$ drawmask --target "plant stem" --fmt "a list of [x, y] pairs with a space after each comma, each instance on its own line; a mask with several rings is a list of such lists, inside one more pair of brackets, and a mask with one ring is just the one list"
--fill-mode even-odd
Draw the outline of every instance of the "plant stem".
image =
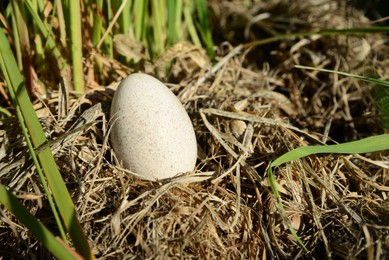
[[84, 83], [83, 70], [82, 57], [83, 59], [82, 51], [82, 47], [81, 20], [80, 0], [70, 0], [69, 3], [70, 25], [71, 48], [72, 60], [72, 65], [74, 90], [79, 94], [84, 93]]

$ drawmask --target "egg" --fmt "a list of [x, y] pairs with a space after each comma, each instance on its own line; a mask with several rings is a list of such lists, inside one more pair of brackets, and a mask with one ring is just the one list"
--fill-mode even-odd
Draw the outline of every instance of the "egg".
[[185, 109], [177, 97], [159, 80], [149, 75], [141, 73], [135, 73], [124, 79], [119, 85], [113, 97], [110, 114], [112, 126], [110, 135], [112, 146], [118, 159], [124, 167], [135, 173], [139, 177], [146, 180], [160, 180], [173, 177], [180, 173], [194, 171], [197, 157], [197, 145], [196, 138], [192, 123]]

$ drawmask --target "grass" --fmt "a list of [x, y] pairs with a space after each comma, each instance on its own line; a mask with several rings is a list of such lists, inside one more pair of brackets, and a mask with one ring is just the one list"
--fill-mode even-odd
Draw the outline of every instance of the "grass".
[[80, 259], [81, 256], [74, 251], [69, 250], [69, 249], [64, 242], [60, 243], [60, 238], [56, 237], [39, 221], [21, 204], [17, 198], [2, 185], [0, 185], [0, 192], [1, 202], [10, 212], [14, 214], [23, 225], [27, 226], [30, 231], [34, 234], [55, 257], [59, 259]]
[[[56, 258], [94, 258], [89, 243], [93, 242], [93, 252], [100, 256], [124, 257], [137, 255], [160, 258], [176, 256], [215, 257], [231, 256], [240, 258], [317, 256], [316, 248], [320, 245], [325, 248], [326, 256], [339, 255], [335, 245], [347, 234], [351, 234], [348, 256], [364, 252], [368, 256], [383, 256], [388, 247], [379, 235], [387, 231], [385, 200], [387, 189], [387, 154], [383, 151], [389, 148], [388, 135], [382, 127], [368, 132], [365, 138], [358, 129], [356, 115], [364, 104], [367, 113], [379, 115], [383, 120], [381, 125], [386, 127], [388, 117], [387, 80], [361, 76], [360, 71], [339, 66], [346, 57], [331, 56], [331, 51], [341, 56], [342, 37], [378, 37], [389, 30], [385, 27], [363, 27], [347, 29], [315, 29], [293, 33], [287, 31], [271, 37], [250, 39], [234, 49], [226, 43], [216, 47], [214, 41], [221, 40], [212, 34], [209, 8], [206, 1], [98, 1], [94, 4], [88, 1], [55, 1], [50, 15], [44, 12], [46, 1], [12, 2], [2, 16], [12, 23], [0, 33], [1, 72], [14, 108], [1, 108], [1, 113], [8, 119], [16, 115], [24, 138], [6, 150], [14, 157], [7, 165], [19, 161], [18, 152], [26, 150], [34, 165], [33, 174], [18, 185], [3, 173], [4, 165], [0, 163], [0, 201], [17, 219], [6, 223], [22, 223]], [[192, 117], [201, 150], [196, 173], [175, 178], [169, 182], [145, 183], [132, 177], [116, 163], [108, 139], [105, 102], [112, 97], [112, 89], [98, 87], [133, 70], [146, 70], [146, 63], [152, 64], [169, 52], [170, 47], [175, 52], [166, 77]], [[114, 49], [114, 34], [124, 34], [130, 42], [140, 42], [145, 48], [140, 60], [122, 59]], [[50, 64], [45, 64], [44, 73], [35, 76], [36, 68], [33, 57], [48, 61], [52, 58], [63, 82], [74, 82], [66, 87], [71, 99], [66, 101], [65, 95], [55, 96], [57, 82], [49, 78]], [[41, 221], [31, 212], [43, 210], [29, 206], [20, 194], [44, 191], [43, 207], [50, 207], [51, 215], [46, 212]], [[324, 145], [335, 136], [330, 132], [340, 117], [355, 135], [343, 133], [353, 141], [330, 145]], [[268, 54], [284, 61], [279, 63], [263, 59], [255, 50], [259, 46], [273, 48]], [[371, 89], [376, 106], [360, 93], [370, 93], [358, 84], [365, 84]], [[55, 114], [64, 101], [71, 107], [63, 116]], [[208, 59], [202, 67], [196, 58], [202, 60], [199, 48], [205, 48]], [[192, 41], [191, 48], [180, 52], [180, 41]], [[269, 19], [266, 32], [281, 30], [282, 22], [273, 28]], [[160, 76], [165, 68], [153, 67], [152, 72]], [[36, 92], [37, 77], [42, 82], [41, 93]], [[61, 144], [61, 150], [55, 155], [53, 142]], [[283, 45], [293, 47], [296, 52], [283, 51]], [[330, 51], [314, 47], [326, 43]], [[5, 210], [2, 219], [12, 219]], [[316, 66], [304, 66], [315, 62], [315, 58], [320, 61]], [[34, 181], [35, 171], [39, 177], [39, 185]], [[259, 27], [251, 31], [250, 38], [257, 33]], [[55, 224], [45, 221], [53, 216]], [[259, 70], [257, 60], [265, 64]], [[42, 111], [48, 111], [49, 116], [41, 116]], [[65, 142], [71, 134], [72, 144]], [[81, 127], [68, 127], [83, 122]], [[303, 70], [296, 73], [292, 66]], [[226, 12], [221, 20], [230, 17]], [[338, 157], [333, 154], [351, 154]], [[20, 171], [29, 171], [26, 165]], [[34, 206], [40, 200], [32, 199]], [[19, 178], [13, 169], [12, 174]]]
[[82, 38], [82, 33], [80, 1], [78, 0], [69, 0], [68, 3], [69, 7], [68, 11], [69, 15], [66, 17], [70, 19], [70, 42], [72, 58], [72, 66], [73, 78], [74, 90], [80, 94], [84, 93], [84, 86], [83, 63], [82, 58], [83, 60], [82, 45], [83, 47]]
[[[8, 88], [26, 141], [38, 173], [47, 198], [59, 229], [63, 240], [67, 241], [66, 235], [63, 227], [63, 223], [70, 236], [76, 248], [84, 258], [88, 259], [93, 258], [87, 241], [83, 231], [77, 219], [75, 209], [71, 198], [61, 176], [53, 156], [49, 148], [44, 149], [37, 154], [34, 150], [45, 144], [47, 140], [34, 109], [29, 99], [26, 86], [20, 73], [4, 32], [0, 32], [0, 40], [1, 46], [0, 50], [1, 60], [1, 69], [7, 81]], [[19, 210], [15, 212], [20, 219], [24, 215], [25, 211]], [[47, 244], [55, 243], [48, 248], [55, 247], [56, 240], [48, 240]], [[61, 215], [62, 219], [59, 219], [57, 211]], [[46, 237], [43, 233], [37, 237]], [[58, 206], [54, 205], [54, 200]], [[9, 197], [3, 197], [5, 200]], [[13, 205], [9, 203], [5, 205]], [[35, 232], [39, 232], [40, 228]], [[15, 199], [10, 200], [15, 202]]]

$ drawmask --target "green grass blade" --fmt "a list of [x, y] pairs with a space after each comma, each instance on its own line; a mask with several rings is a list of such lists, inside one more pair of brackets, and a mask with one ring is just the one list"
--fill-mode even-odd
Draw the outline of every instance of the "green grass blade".
[[[11, 18], [12, 24], [12, 28], [14, 39], [14, 46], [16, 54], [17, 62], [20, 70], [24, 69], [23, 68], [22, 53], [22, 49], [20, 41], [20, 37], [19, 37], [17, 17], [16, 15], [12, 15]], [[13, 7], [12, 9], [12, 12], [16, 12], [16, 9], [15, 11]], [[12, 6], [14, 5], [9, 5]]]
[[298, 235], [296, 231], [293, 227], [290, 220], [286, 217], [286, 213], [281, 200], [280, 201], [280, 197], [274, 177], [274, 176], [272, 172], [272, 167], [269, 167], [268, 174], [269, 182], [272, 190], [277, 201], [276, 205], [284, 222], [287, 224], [289, 230], [298, 243], [305, 251], [305, 252], [309, 252], [309, 251], [303, 242]]
[[18, 220], [30, 230], [43, 244], [56, 258], [61, 259], [77, 259], [78, 255], [74, 255], [65, 245], [61, 244], [49, 230], [28, 211], [19, 201], [15, 196], [5, 189], [7, 188], [0, 184], [0, 203], [4, 205], [10, 212], [16, 216]]
[[[119, 20], [120, 26], [120, 30], [123, 34], [128, 35], [130, 35], [130, 28], [132, 24], [131, 21], [131, 15], [130, 17], [132, 5], [133, 1], [127, 1], [127, 2], [124, 7], [123, 11], [120, 16], [120, 22]], [[123, 1], [118, 1], [118, 3], [122, 2]]]
[[314, 35], [331, 36], [340, 35], [347, 36], [345, 35], [354, 36], [363, 36], [367, 34], [380, 33], [389, 33], [389, 27], [376, 27], [362, 28], [338, 29], [324, 29], [316, 31], [308, 32], [302, 32], [279, 35], [272, 37], [266, 39], [253, 41], [243, 44], [243, 48], [247, 48], [267, 44], [274, 42], [295, 39], [293, 38], [300, 37], [308, 37]]
[[84, 75], [82, 59], [83, 58], [82, 49], [82, 34], [81, 32], [82, 28], [81, 23], [81, 19], [80, 0], [69, 0], [70, 26], [71, 49], [72, 59], [72, 64], [73, 78], [74, 90], [79, 94], [84, 93]]
[[27, 20], [24, 8], [23, 2], [12, 1], [12, 6], [16, 19], [19, 36], [20, 43], [22, 52], [23, 62], [23, 68], [22, 70], [25, 76], [27, 87], [32, 94], [32, 84], [31, 69], [32, 71], [31, 56], [30, 54], [31, 52], [29, 34], [27, 26]]
[[359, 27], [355, 28], [337, 29], [325, 29], [319, 30], [319, 34], [326, 35], [336, 35], [334, 34], [343, 35], [348, 35], [365, 36], [366, 34], [377, 33], [382, 33], [389, 32], [389, 27], [380, 26], [376, 26], [374, 27]]
[[198, 15], [199, 21], [199, 30], [207, 49], [209, 57], [210, 55], [211, 60], [214, 60], [215, 56], [214, 45], [212, 37], [212, 32], [211, 32], [208, 20], [209, 15], [208, 14], [208, 10], [207, 1], [205, 0], [196, 0], [196, 7]]
[[[1, 107], [0, 108], [0, 113], [5, 115], [7, 117], [11, 117], [12, 115], [8, 110], [8, 109]], [[2, 118], [1, 116], [0, 118]]]
[[145, 25], [145, 23], [147, 15], [147, 5], [148, 1], [146, 0], [135, 0], [134, 5], [133, 13], [134, 17], [134, 26], [135, 36], [137, 40], [141, 41], [143, 37]]
[[[39, 33], [39, 28], [35, 25], [37, 24], [33, 24], [34, 40], [34, 46], [36, 54], [36, 61], [38, 64], [42, 64], [42, 66], [45, 66], [44, 62], [45, 58], [44, 48], [42, 39], [40, 34]], [[34, 6], [35, 12], [43, 12], [43, 7], [41, 6], [42, 2], [41, 1], [37, 1]], [[46, 90], [43, 90], [43, 93], [46, 93]], [[54, 9], [55, 11], [55, 6]]]
[[167, 0], [168, 19], [167, 26], [167, 47], [169, 47], [181, 40], [182, 36], [182, 30], [180, 27], [182, 19], [182, 0]]
[[291, 161], [299, 159], [303, 157], [315, 154], [325, 153], [336, 154], [349, 154], [366, 153], [385, 150], [389, 149], [389, 134], [382, 134], [384, 135], [379, 135], [365, 138], [360, 140], [345, 143], [323, 146], [305, 146], [297, 148], [279, 157], [271, 163], [270, 167], [274, 167]]
[[[51, 209], [53, 213], [55, 221], [57, 224], [58, 228], [63, 240], [66, 242], [66, 235], [61, 221], [58, 215], [58, 211], [54, 204], [53, 199], [49, 191], [45, 178], [44, 178], [41, 166], [35, 153], [34, 148], [31, 142], [23, 117], [19, 102], [18, 101], [15, 92], [13, 88], [9, 88], [9, 92], [13, 103], [15, 104], [15, 108], [17, 116], [19, 120], [22, 131], [26, 139], [27, 146], [29, 150], [37, 171], [45, 193]], [[7, 66], [5, 62], [4, 57], [1, 51], [0, 59], [0, 63], [6, 82], [12, 82], [11, 77], [12, 71], [9, 71], [8, 68], [13, 66]], [[14, 73], [19, 73], [18, 71]]]
[[[73, 203], [60, 174], [53, 155], [48, 147], [38, 154], [38, 160], [43, 170], [66, 229], [69, 233], [75, 247], [80, 254], [87, 259], [93, 258], [86, 238], [80, 224], [77, 219]], [[0, 54], [2, 62], [2, 66], [3, 74], [8, 76], [7, 82], [10, 92], [15, 93], [15, 107], [20, 110], [20, 114], [22, 118], [18, 118], [21, 124], [25, 124], [28, 131], [27, 139], [31, 138], [32, 143], [35, 149], [46, 143], [47, 141], [46, 137], [31, 103], [28, 96], [23, 78], [19, 71], [6, 37], [2, 30], [0, 30]]]
[[103, 16], [102, 18], [103, 10], [103, 0], [97, 0], [95, 4], [95, 8], [97, 9], [93, 12], [93, 25], [92, 40], [93, 46], [96, 46], [99, 42], [102, 32], [103, 26], [102, 28], [103, 20]]
[[57, 60], [59, 68], [62, 69], [66, 67], [67, 65], [61, 54], [61, 53], [50, 32], [49, 27], [46, 22], [43, 22], [40, 17], [35, 11], [31, 2], [31, 0], [25, 0], [24, 3], [31, 16], [39, 29], [41, 33], [46, 40], [46, 45]]
[[[66, 37], [67, 39], [66, 27], [64, 15], [64, 11], [62, 3], [62, 1], [58, 0], [56, 0], [55, 3], [54, 7], [55, 7], [57, 11], [57, 15], [59, 30], [59, 38], [63, 48], [66, 48], [67, 46]], [[53, 20], [54, 22], [54, 19]]]
[[191, 1], [189, 1], [184, 4], [183, 11], [184, 17], [186, 24], [187, 29], [189, 33], [190, 37], [192, 41], [196, 47], [201, 48], [201, 42], [196, 30], [192, 17], [192, 10]]
[[306, 66], [296, 65], [294, 67], [302, 69], [313, 70], [315, 70], [323, 72], [334, 73], [340, 75], [351, 77], [368, 82], [374, 84], [378, 84], [380, 85], [389, 87], [389, 82], [386, 81], [373, 78], [349, 73], [338, 71], [327, 69], [323, 69]]
[[151, 0], [151, 16], [153, 32], [153, 36], [154, 36], [152, 46], [151, 44], [153, 52], [152, 55], [154, 58], [159, 56], [163, 53], [165, 44], [165, 41], [164, 28], [166, 28], [166, 24], [165, 17], [164, 13], [165, 11], [164, 1], [158, 0]]

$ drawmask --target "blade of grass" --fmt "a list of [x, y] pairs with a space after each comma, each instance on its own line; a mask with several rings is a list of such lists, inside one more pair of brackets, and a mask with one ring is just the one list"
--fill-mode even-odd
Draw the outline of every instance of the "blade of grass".
[[379, 135], [365, 138], [360, 140], [344, 143], [331, 145], [321, 146], [305, 146], [297, 148], [279, 157], [271, 163], [270, 167], [278, 166], [284, 163], [299, 159], [310, 155], [322, 153], [339, 154], [351, 154], [366, 153], [385, 150], [389, 149], [389, 134], [382, 134], [384, 135]]
[[31, 2], [31, 0], [25, 0], [24, 3], [31, 16], [38, 27], [41, 33], [46, 40], [46, 44], [49, 49], [49, 51], [53, 54], [57, 61], [59, 69], [63, 69], [68, 66], [62, 56], [60, 51], [55, 42], [50, 32], [49, 27], [46, 22], [41, 20], [40, 16], [35, 11]]
[[151, 0], [151, 15], [153, 34], [154, 38], [153, 39], [153, 44], [149, 44], [151, 45], [153, 51], [151, 56], [155, 58], [162, 54], [164, 50], [165, 41], [164, 38], [164, 34], [163, 32], [166, 27], [165, 23], [166, 23], [164, 14], [165, 10], [164, 1], [160, 0]]
[[15, 13], [14, 14], [16, 17], [18, 32], [21, 45], [23, 65], [23, 71], [25, 78], [28, 91], [31, 95], [33, 92], [32, 68], [30, 57], [31, 50], [30, 45], [27, 25], [26, 22], [26, 16], [23, 3], [22, 2], [16, 1], [12, 1], [12, 7]]
[[314, 35], [330, 36], [339, 35], [362, 36], [366, 34], [381, 33], [389, 33], [389, 27], [382, 27], [376, 26], [378, 27], [359, 28], [341, 29], [325, 29], [316, 31], [308, 32], [302, 32], [285, 34], [276, 36], [261, 40], [254, 41], [243, 44], [243, 48], [248, 48], [252, 47], [266, 44], [279, 41], [289, 40], [293, 39], [297, 37], [308, 37]]
[[95, 9], [93, 12], [93, 25], [92, 40], [93, 46], [96, 46], [99, 42], [102, 32], [103, 26], [102, 28], [103, 20], [103, 16], [102, 18], [103, 12], [103, 1], [101, 0], [97, 0], [95, 4], [96, 11]]
[[192, 1], [187, 1], [189, 2], [186, 2], [183, 8], [183, 12], [186, 24], [187, 24], [187, 29], [192, 40], [192, 41], [196, 47], [201, 48], [201, 42], [197, 33], [196, 28], [193, 21], [192, 16]]
[[[34, 150], [33, 146], [29, 137], [28, 131], [25, 124], [19, 102], [16, 96], [15, 89], [11, 87], [9, 89], [10, 96], [15, 107], [16, 113], [20, 123], [22, 131], [25, 137], [28, 148], [32, 157], [34, 163], [36, 167], [37, 172], [47, 198], [54, 217], [58, 228], [63, 239], [66, 243], [66, 235], [61, 221], [59, 217], [58, 212], [53, 201], [52, 197], [50, 193], [39, 162]], [[0, 63], [3, 74], [5, 78], [8, 83], [12, 82], [10, 77], [12, 73], [16, 74], [19, 72], [13, 72], [9, 70], [10, 66], [12, 69], [12, 66], [6, 64], [4, 58], [3, 52], [0, 52]]]
[[0, 107], [0, 113], [4, 114], [6, 117], [11, 117], [12, 115], [6, 108]]
[[273, 168], [269, 167], [268, 174], [269, 182], [272, 190], [277, 201], [276, 205], [285, 224], [286, 223], [287, 225], [289, 230], [298, 243], [304, 250], [304, 251], [309, 252], [309, 251], [302, 240], [301, 240], [296, 231], [293, 227], [290, 220], [287, 218], [286, 213], [281, 200], [273, 173], [272, 174], [272, 169]]
[[[14, 39], [14, 45], [16, 54], [17, 62], [19, 69], [21, 70], [23, 69], [22, 54], [22, 49], [21, 47], [19, 33], [18, 28], [17, 15], [11, 15], [12, 28]], [[15, 11], [13, 7], [11, 11], [16, 13], [16, 9]], [[11, 6], [13, 6], [12, 4]]]
[[82, 34], [81, 32], [82, 28], [81, 23], [81, 19], [80, 0], [69, 0], [70, 27], [71, 48], [72, 60], [73, 82], [74, 86], [74, 90], [79, 94], [84, 93], [84, 84], [83, 65], [82, 60], [83, 56], [82, 51]]
[[[124, 0], [121, 4], [117, 11], [116, 11], [115, 15], [113, 19], [109, 19], [110, 23], [108, 27], [96, 46], [97, 49], [99, 49], [104, 41], [106, 41], [106, 39], [108, 39], [109, 32], [110, 34], [112, 30], [117, 21], [121, 15], [127, 4], [127, 1], [129, 0]], [[107, 9], [110, 10], [111, 6], [111, 5], [110, 1], [107, 2], [108, 6]]]
[[80, 259], [80, 256], [74, 252], [71, 252], [66, 246], [59, 242], [53, 234], [39, 221], [23, 206], [15, 196], [11, 193], [0, 183], [0, 203], [4, 205], [9, 211], [17, 217], [19, 221], [29, 229], [43, 244], [56, 258], [61, 259]]
[[[109, 56], [107, 57], [113, 58], [113, 39], [111, 33], [110, 35], [113, 26], [116, 22], [115, 16], [116, 17], [117, 16], [116, 13], [114, 17], [112, 17], [113, 13], [113, 11], [112, 0], [107, 0], [109, 1], [106, 1], [107, 6], [106, 7], [107, 11], [107, 15], [106, 20], [110, 22], [110, 24], [106, 30], [106, 31], [99, 42], [100, 43], [103, 39], [104, 44], [103, 47], [104, 52]], [[128, 0], [124, 0], [123, 3], [127, 1]], [[97, 49], [99, 48], [98, 46]]]
[[[120, 28], [122, 33], [126, 35], [129, 35], [130, 33], [130, 28], [132, 24], [131, 22], [131, 18], [130, 13], [131, 15], [132, 2], [134, 1], [127, 1], [127, 2], [124, 7], [122, 14], [121, 12], [120, 21]], [[117, 2], [121, 2], [123, 1], [119, 1]]]
[[[55, 8], [56, 6], [58, 21], [59, 31], [60, 37], [60, 41], [62, 45], [63, 49], [67, 47], [66, 36], [67, 38], [66, 29], [66, 25], [64, 16], [64, 12], [63, 8], [62, 1], [60, 1], [56, 0], [54, 6]], [[53, 20], [54, 22], [54, 19]]]
[[382, 80], [364, 76], [338, 71], [327, 69], [323, 69], [305, 66], [297, 65], [294, 66], [294, 67], [302, 69], [313, 70], [315, 70], [323, 72], [333, 73], [341, 75], [355, 78], [361, 80], [371, 83], [389, 87], [389, 82]]
[[142, 41], [144, 33], [145, 23], [147, 15], [147, 10], [146, 5], [147, 7], [148, 1], [146, 0], [135, 0], [134, 3], [133, 13], [134, 17], [135, 36], [137, 40]]
[[196, 0], [196, 9], [198, 14], [199, 22], [199, 27], [198, 29], [203, 40], [206, 46], [209, 55], [212, 61], [215, 57], [214, 45], [210, 28], [208, 20], [208, 10], [207, 1], [205, 0]]
[[167, 0], [168, 19], [167, 26], [167, 46], [165, 47], [169, 47], [181, 40], [182, 36], [182, 30], [180, 27], [181, 23], [182, 9], [182, 0]]
[[[81, 226], [77, 219], [75, 209], [71, 198], [67, 190], [50, 149], [48, 147], [38, 154], [39, 163], [42, 168], [65, 226], [78, 252], [86, 259], [94, 259], [88, 243]], [[15, 108], [20, 109], [19, 120], [22, 125], [25, 124], [28, 134], [26, 133], [26, 139], [30, 139], [35, 149], [48, 142], [33, 107], [29, 99], [22, 76], [20, 73], [15, 60], [7, 39], [2, 30], [0, 30], [0, 54], [2, 62], [2, 68], [3, 74], [8, 76], [7, 82], [9, 90], [15, 94], [14, 101]], [[34, 157], [33, 151], [30, 155]]]
[[[43, 42], [40, 34], [39, 33], [39, 29], [35, 23], [33, 23], [33, 29], [34, 39], [33, 37], [35, 51], [36, 53], [36, 61], [38, 64], [42, 64], [42, 68], [43, 67], [45, 66], [44, 59], [45, 61], [45, 56]], [[43, 8], [42, 3], [41, 1], [37, 1], [34, 5], [35, 12], [42, 12]], [[46, 93], [46, 91], [47, 90], [43, 89], [43, 93]]]

